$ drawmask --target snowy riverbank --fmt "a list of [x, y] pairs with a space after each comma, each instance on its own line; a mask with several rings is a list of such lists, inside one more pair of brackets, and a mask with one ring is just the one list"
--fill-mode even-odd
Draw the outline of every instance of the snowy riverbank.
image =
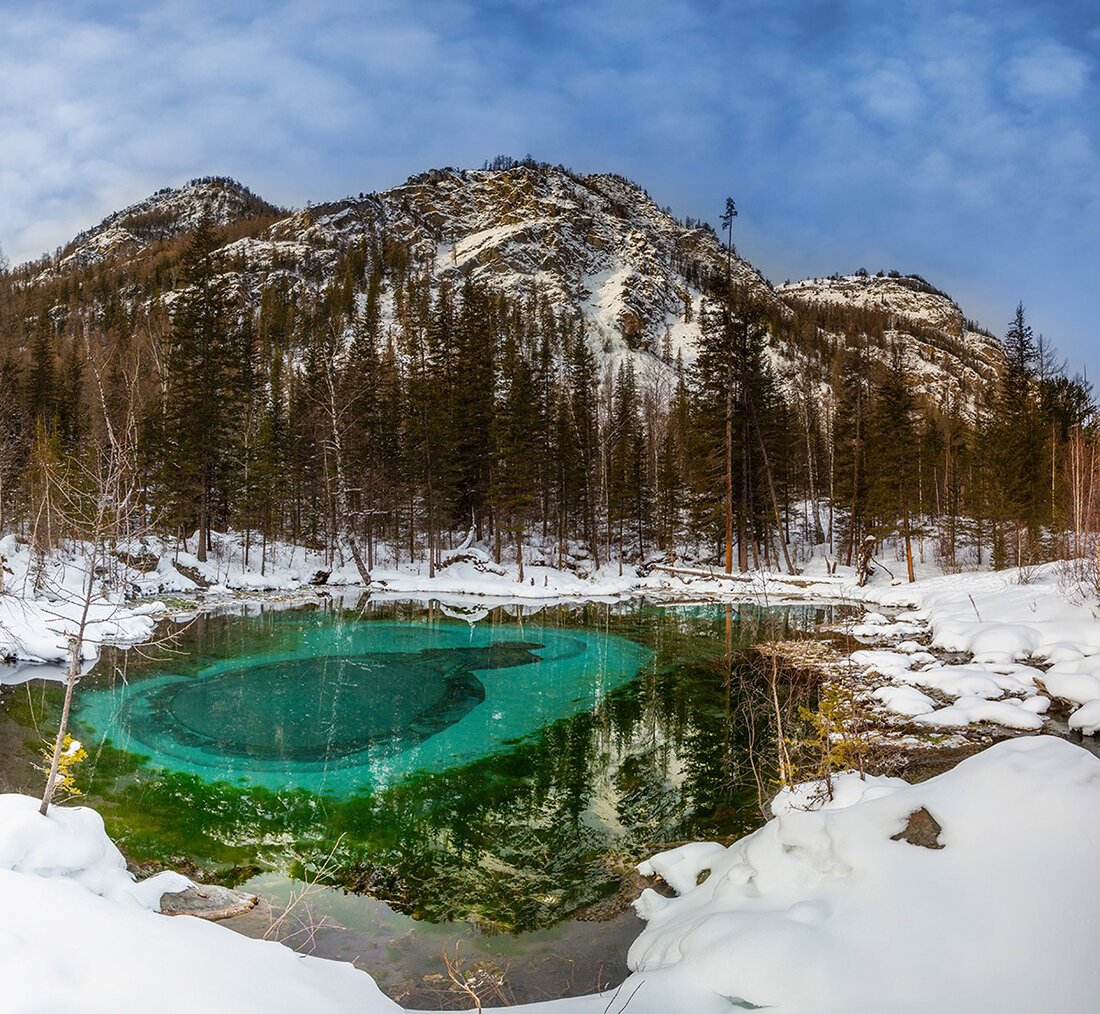
[[[928, 565], [918, 567], [919, 580], [911, 584], [894, 579], [880, 566], [866, 587], [858, 587], [851, 567], [830, 575], [821, 558], [812, 559], [797, 578], [761, 572], [731, 577], [697, 568], [606, 566], [593, 572], [544, 566], [538, 553], [530, 550], [521, 581], [517, 562], [497, 563], [483, 547], [468, 544], [447, 553], [433, 576], [422, 563], [387, 563], [374, 567], [369, 592], [375, 598], [422, 598], [454, 603], [466, 618], [479, 618], [494, 604], [608, 600], [644, 595], [659, 600], [852, 601], [870, 610], [849, 632], [875, 647], [851, 654], [851, 662], [862, 669], [875, 706], [925, 727], [956, 728], [986, 722], [1024, 731], [1042, 730], [1051, 698], [1073, 706], [1070, 727], [1091, 735], [1100, 729], [1100, 630], [1093, 596], [1086, 593], [1072, 564], [1050, 564], [1024, 571], [943, 573]], [[246, 553], [242, 536], [219, 536], [207, 562], [152, 539], [128, 548], [117, 565], [111, 588], [94, 589], [82, 654], [90, 664], [102, 643], [134, 644], [148, 639], [168, 608], [158, 596], [188, 608], [207, 607], [245, 596], [292, 596], [307, 600], [321, 594], [366, 591], [352, 563], [333, 569], [321, 554], [285, 544], [268, 547], [266, 555]], [[77, 627], [86, 585], [85, 557], [78, 551], [58, 554], [37, 573], [29, 548], [9, 536], [0, 541], [7, 593], [0, 595], [0, 658], [25, 664], [0, 667], [0, 684], [51, 673], [33, 665], [65, 661], [68, 635]], [[964, 662], [938, 660], [929, 650], [967, 655]], [[895, 613], [889, 619], [875, 608]]]
[[[828, 574], [823, 558], [809, 559], [797, 579], [775, 572], [724, 575], [709, 568], [620, 565], [616, 560], [595, 568], [577, 545], [563, 567], [555, 566], [560, 547], [526, 546], [522, 578], [515, 558], [496, 562], [488, 547], [468, 542], [444, 554], [433, 575], [426, 563], [379, 554], [371, 570], [371, 596], [469, 601], [473, 608], [488, 602], [540, 602], [611, 600], [644, 595], [660, 599], [725, 600], [748, 598], [770, 601], [818, 599], [919, 603], [919, 593], [908, 592], [880, 568], [868, 588], [857, 588], [854, 568], [837, 567], [837, 574]], [[205, 562], [176, 545], [154, 538], [118, 547], [107, 572], [93, 582], [84, 655], [91, 660], [102, 642], [133, 644], [148, 638], [156, 624], [153, 618], [181, 605], [206, 605], [244, 596], [312, 596], [326, 592], [366, 590], [352, 561], [329, 560], [323, 553], [288, 544], [247, 545], [241, 534], [215, 535], [213, 550]], [[35, 561], [29, 546], [10, 535], [0, 539], [3, 580], [0, 584], [0, 659], [53, 663], [67, 658], [66, 636], [75, 629], [86, 593], [88, 548], [80, 545], [63, 548], [45, 561]], [[923, 578], [940, 574], [934, 567], [921, 565], [917, 571]]]

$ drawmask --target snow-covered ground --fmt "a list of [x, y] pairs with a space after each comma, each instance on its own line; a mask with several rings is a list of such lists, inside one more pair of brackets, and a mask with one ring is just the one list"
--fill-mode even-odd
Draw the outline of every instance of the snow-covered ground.
[[[1091, 735], [1100, 728], [1100, 630], [1094, 594], [1086, 593], [1071, 566], [1058, 562], [1028, 571], [981, 572], [928, 578], [909, 586], [872, 585], [862, 590], [864, 601], [895, 608], [910, 606], [889, 619], [880, 613], [870, 613], [850, 632], [874, 641], [894, 641], [890, 648], [853, 652], [852, 661], [883, 678], [874, 695], [892, 712], [912, 718], [919, 726], [956, 727], [985, 721], [1023, 731], [1043, 729], [1052, 698], [1076, 707], [1069, 719], [1070, 727]], [[940, 661], [912, 637], [926, 633], [929, 649], [955, 654], [953, 661]]]
[[135, 885], [119, 852], [107, 837], [98, 814], [87, 808], [53, 808], [45, 818], [38, 813], [36, 801], [20, 795], [0, 795], [0, 1010], [7, 1014], [72, 1011], [145, 1014], [149, 1012], [309, 1012], [343, 1014], [399, 1009], [381, 995], [371, 978], [348, 965], [303, 957], [278, 944], [252, 940], [192, 916], [169, 918], [158, 914], [161, 894], [180, 890], [190, 882], [170, 872]]
[[[654, 856], [640, 870], [663, 877], [678, 897], [645, 891], [635, 907], [648, 923], [629, 952], [632, 975], [614, 992], [523, 1007], [544, 1014], [705, 1014], [762, 1008], [805, 1014], [870, 1014], [937, 1011], [943, 1014], [1003, 1014], [1093, 1010], [1100, 991], [1100, 965], [1093, 959], [1100, 931], [1100, 759], [1063, 740], [1042, 736], [1002, 742], [938, 777], [912, 787], [896, 779], [838, 778], [832, 802], [822, 807], [812, 786], [781, 794], [773, 804], [774, 819], [731, 847], [699, 843]], [[55, 808], [44, 818], [27, 796], [0, 796], [0, 1007], [7, 1014], [70, 1010], [90, 1012], [333, 1012], [367, 1014], [399, 1010], [365, 973], [347, 964], [303, 957], [274, 942], [252, 940], [191, 917], [165, 918], [154, 911], [161, 891], [179, 889], [178, 877], [135, 885], [93, 810]], [[932, 837], [899, 837], [921, 809], [931, 818]]]
[[[0, 596], [0, 661], [58, 662], [68, 658], [67, 637], [77, 631], [86, 596], [87, 557], [79, 551], [57, 555], [44, 563], [41, 575], [37, 574], [29, 547], [17, 544], [13, 535], [0, 539], [0, 565], [3, 569], [3, 592]], [[103, 642], [134, 643], [149, 639], [156, 624], [154, 616], [165, 609], [158, 602], [126, 603], [123, 587], [103, 587], [95, 582], [88, 603], [88, 619], [82, 651], [85, 660], [93, 660]], [[0, 684], [5, 681], [4, 666], [0, 665]]]
[[799, 599], [848, 601], [865, 605], [867, 612], [843, 631], [876, 647], [851, 653], [851, 661], [871, 678], [871, 696], [892, 713], [931, 727], [959, 727], [986, 722], [1021, 731], [1042, 730], [1052, 698], [1076, 706], [1068, 725], [1088, 735], [1100, 731], [1100, 617], [1089, 561], [1062, 561], [1024, 570], [978, 571], [944, 574], [930, 564], [918, 568], [914, 584], [892, 578], [880, 568], [864, 588], [857, 585], [853, 569], [840, 567], [835, 575], [825, 573], [824, 561], [818, 557], [794, 580], [781, 573], [755, 573], [744, 579], [655, 570], [638, 584], [646, 593], [707, 598], [737, 595], [775, 603]]
[[[261, 594], [317, 595], [322, 574], [324, 588], [362, 587], [360, 576], [351, 559], [333, 564], [321, 553], [282, 543], [269, 546], [263, 558], [257, 544], [250, 547], [247, 564], [242, 536], [215, 536], [215, 547], [207, 561], [153, 538], [118, 550], [127, 561], [113, 560], [109, 583], [94, 581], [83, 652], [86, 659], [94, 659], [102, 642], [133, 644], [150, 638], [156, 618], [170, 610], [162, 599], [186, 598], [211, 604], [230, 596]], [[414, 597], [512, 601], [543, 601], [613, 599], [637, 593], [644, 587], [635, 567], [610, 564], [597, 569], [556, 569], [533, 547], [529, 547], [522, 581], [514, 559], [497, 564], [483, 547], [468, 545], [443, 554], [443, 564], [432, 577], [426, 563], [383, 559], [371, 570], [370, 592], [377, 597]], [[0, 611], [0, 661], [61, 662], [67, 658], [67, 636], [75, 631], [85, 598], [88, 547], [70, 547], [58, 552], [39, 567], [28, 546], [10, 535], [0, 540], [0, 558], [4, 567]], [[0, 683], [5, 681], [5, 669], [0, 665]]]

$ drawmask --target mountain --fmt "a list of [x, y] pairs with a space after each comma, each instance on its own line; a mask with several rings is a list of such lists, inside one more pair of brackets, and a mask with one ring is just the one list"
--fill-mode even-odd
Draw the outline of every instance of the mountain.
[[708, 225], [660, 209], [643, 188], [615, 174], [581, 175], [560, 166], [500, 159], [480, 170], [437, 169], [388, 189], [288, 211], [265, 201], [235, 181], [211, 177], [160, 192], [107, 218], [51, 256], [0, 275], [0, 517], [45, 518], [41, 476], [55, 455], [98, 453], [123, 428], [160, 534], [199, 535], [198, 546], [212, 552], [212, 531], [257, 534], [262, 553], [280, 539], [349, 554], [364, 575], [378, 558], [422, 559], [441, 567], [443, 550], [479, 540], [481, 552], [525, 554], [581, 568], [685, 550], [698, 560], [752, 566], [796, 567], [789, 545], [817, 545], [826, 535], [847, 560], [869, 536], [924, 527], [929, 506], [946, 525], [936, 551], [956, 566], [975, 537], [974, 556], [1029, 559], [1042, 550], [1027, 534], [1057, 524], [1070, 495], [1057, 470], [1091, 405], [1087, 384], [1036, 370], [1022, 308], [1005, 347], [927, 280], [895, 271], [772, 284]]
[[[702, 223], [678, 221], [636, 184], [614, 174], [579, 175], [562, 167], [506, 160], [497, 168], [478, 170], [436, 169], [414, 176], [395, 188], [285, 212], [234, 181], [213, 177], [162, 190], [74, 238], [36, 277], [40, 283], [96, 269], [121, 272], [123, 294], [137, 300], [150, 286], [124, 285], [159, 257], [161, 286], [172, 287], [172, 258], [206, 209], [219, 231], [221, 269], [235, 280], [244, 299], [257, 307], [272, 286], [313, 296], [335, 281], [358, 252], [359, 268], [353, 287], [364, 292], [371, 262], [399, 250], [408, 269], [456, 284], [468, 274], [485, 288], [517, 301], [539, 295], [559, 314], [583, 324], [598, 361], [608, 368], [628, 357], [649, 376], [667, 375], [677, 354], [690, 364], [698, 347], [701, 303], [708, 280], [729, 273], [746, 296], [763, 308], [770, 323], [771, 364], [787, 387], [810, 381], [828, 386], [838, 358], [852, 343], [867, 343], [874, 361], [886, 364], [896, 345], [919, 393], [931, 400], [951, 399], [970, 409], [981, 387], [995, 380], [1004, 357], [999, 341], [969, 322], [953, 300], [917, 276], [860, 274], [771, 286], [749, 262], [726, 249], [712, 228]], [[383, 289], [382, 319], [394, 320], [393, 290]], [[153, 291], [152, 298], [171, 302], [171, 292]]]
[[885, 367], [895, 347], [901, 351], [907, 375], [917, 395], [942, 406], [952, 402], [972, 412], [977, 394], [986, 386], [995, 383], [1004, 365], [1004, 347], [992, 334], [966, 318], [957, 303], [919, 276], [904, 276], [896, 272], [871, 275], [864, 271], [853, 275], [808, 280], [776, 286], [776, 293], [800, 318], [817, 322], [820, 332], [839, 345], [851, 344], [856, 337], [837, 326], [839, 321], [857, 322], [869, 337], [870, 356]]
[[234, 180], [222, 177], [208, 177], [192, 181], [181, 188], [165, 188], [142, 201], [107, 217], [97, 226], [78, 235], [59, 254], [57, 270], [61, 272], [116, 259], [133, 259], [157, 244], [190, 233], [198, 223], [204, 212], [209, 212], [214, 225], [227, 226], [237, 222], [283, 216], [286, 212], [265, 201]]
[[[341, 252], [359, 242], [378, 249], [384, 239], [407, 250], [409, 260], [439, 280], [455, 281], [467, 275], [487, 288], [518, 301], [539, 293], [558, 311], [584, 323], [594, 345], [608, 356], [626, 351], [657, 354], [663, 343], [691, 358], [698, 335], [698, 317], [704, 280], [712, 273], [725, 270], [726, 255], [714, 231], [704, 226], [682, 224], [657, 206], [642, 188], [616, 175], [580, 176], [557, 167], [520, 164], [501, 170], [431, 170], [383, 193], [309, 207], [271, 226], [263, 235], [243, 238], [224, 249], [228, 262], [260, 284], [279, 265], [302, 264], [307, 258], [333, 269]], [[733, 279], [779, 310], [781, 305], [757, 270], [739, 257], [731, 259]]]

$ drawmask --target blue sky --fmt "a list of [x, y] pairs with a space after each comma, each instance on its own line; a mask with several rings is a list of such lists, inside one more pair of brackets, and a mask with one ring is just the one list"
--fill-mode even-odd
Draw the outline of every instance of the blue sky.
[[1100, 379], [1100, 8], [1095, 2], [724, 0], [488, 0], [241, 2], [232, 6], [201, 0], [139, 3], [0, 1], [0, 243], [13, 263], [51, 250], [107, 214], [160, 188], [206, 174], [232, 174], [267, 199], [291, 206], [389, 187], [431, 166], [477, 167], [496, 154], [532, 155], [584, 171], [618, 171], [645, 186], [660, 205], [717, 223], [727, 193], [738, 201], [737, 248], [774, 280], [884, 267], [919, 273], [957, 298], [966, 313], [1001, 335], [1021, 300], [1032, 322], [1070, 361]]

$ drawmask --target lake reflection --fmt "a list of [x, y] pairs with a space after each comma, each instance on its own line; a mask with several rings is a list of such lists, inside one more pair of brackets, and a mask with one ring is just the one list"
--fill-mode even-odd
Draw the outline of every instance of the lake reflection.
[[[837, 607], [670, 606], [636, 603], [493, 609], [468, 624], [436, 606], [391, 602], [294, 611], [263, 608], [246, 615], [203, 616], [151, 661], [122, 651], [106, 658], [80, 688], [77, 716], [92, 758], [77, 775], [124, 849], [137, 860], [191, 858], [208, 870], [236, 867], [235, 880], [262, 868], [271, 876], [307, 877], [323, 869], [322, 882], [383, 899], [396, 911], [435, 923], [457, 920], [485, 931], [529, 931], [620, 910], [631, 865], [667, 843], [738, 836], [761, 824], [760, 798], [772, 789], [775, 740], [766, 674], [744, 654], [757, 640], [790, 637], [837, 618]], [[59, 689], [38, 683], [6, 698], [4, 722], [32, 729], [60, 705]], [[9, 783], [24, 769], [5, 761]], [[783, 690], [784, 702], [796, 716], [798, 703]]]

